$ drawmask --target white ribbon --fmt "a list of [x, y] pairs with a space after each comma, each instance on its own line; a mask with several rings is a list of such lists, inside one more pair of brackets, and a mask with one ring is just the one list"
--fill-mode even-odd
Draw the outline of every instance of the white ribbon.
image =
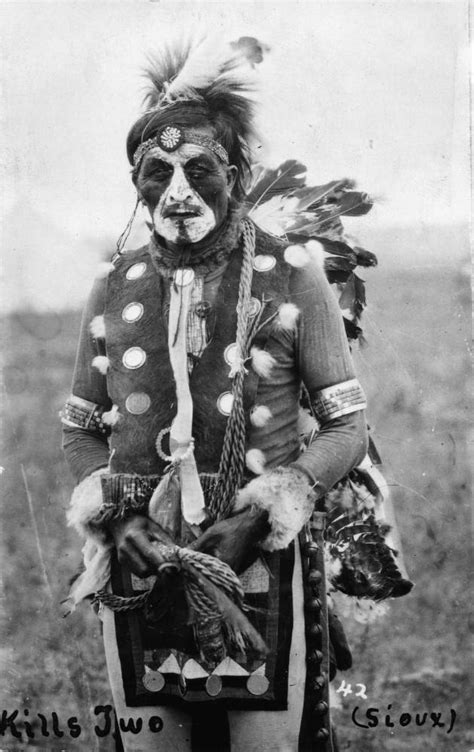
[[192, 436], [193, 404], [188, 379], [186, 330], [194, 277], [193, 271], [189, 269], [176, 271], [174, 283], [171, 284], [168, 341], [170, 360], [176, 384], [177, 412], [171, 426], [170, 435], [170, 453], [173, 459], [177, 461], [181, 490], [181, 502], [182, 514], [186, 522], [191, 525], [199, 525], [206, 519], [204, 499], [194, 455], [194, 442]]

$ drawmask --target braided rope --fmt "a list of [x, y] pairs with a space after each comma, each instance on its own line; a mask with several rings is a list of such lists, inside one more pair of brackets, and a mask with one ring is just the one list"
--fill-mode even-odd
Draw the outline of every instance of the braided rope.
[[220, 618], [220, 614], [215, 605], [214, 601], [203, 592], [198, 585], [188, 578], [186, 586], [188, 601], [191, 607], [198, 610], [200, 623], [201, 622], [208, 619]]
[[121, 612], [135, 610], [143, 608], [146, 604], [150, 595], [151, 589], [137, 596], [128, 597], [124, 597], [112, 594], [105, 591], [98, 591], [95, 595], [92, 602], [95, 603], [101, 603], [114, 611]]
[[239, 285], [239, 291], [237, 308], [236, 359], [238, 366], [234, 370], [232, 390], [233, 400], [231, 412], [227, 422], [218, 472], [218, 479], [209, 503], [209, 513], [214, 520], [225, 518], [228, 514], [235, 494], [242, 482], [245, 464], [245, 452], [246, 424], [243, 403], [243, 389], [245, 373], [244, 363], [247, 357], [248, 327], [255, 246], [255, 227], [246, 217], [243, 221], [243, 259]]
[[[180, 563], [186, 584], [186, 592], [190, 605], [196, 613], [203, 613], [207, 616], [215, 617], [220, 615], [217, 605], [212, 598], [202, 592], [195, 578], [196, 572], [205, 577], [227, 595], [233, 602], [242, 608], [244, 597], [244, 592], [239, 578], [227, 564], [211, 555], [185, 548], [160, 544], [156, 544], [157, 553], [163, 558], [164, 562]], [[151, 593], [150, 589], [138, 596], [124, 597], [101, 591], [95, 594], [94, 601], [102, 603], [113, 611], [129, 611], [143, 608], [146, 604]]]
[[244, 591], [239, 578], [229, 566], [215, 557], [201, 552], [186, 548], [178, 548], [176, 554], [183, 564], [189, 565], [208, 578], [222, 590], [228, 594], [231, 599], [241, 604], [244, 597]]

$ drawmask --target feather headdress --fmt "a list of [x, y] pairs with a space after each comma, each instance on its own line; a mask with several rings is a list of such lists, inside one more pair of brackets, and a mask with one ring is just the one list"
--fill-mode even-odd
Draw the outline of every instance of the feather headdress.
[[244, 184], [250, 170], [250, 154], [255, 135], [253, 121], [254, 109], [252, 71], [252, 66], [247, 47], [237, 44], [220, 44], [209, 38], [205, 38], [198, 41], [185, 41], [163, 50], [149, 59], [145, 72], [150, 86], [145, 97], [145, 111], [132, 128], [127, 139], [127, 150], [130, 162], [140, 144], [155, 136], [164, 126], [173, 125], [189, 130], [207, 127], [212, 129], [215, 139], [227, 152], [230, 163], [238, 167], [237, 191], [242, 195]]
[[169, 106], [179, 101], [197, 100], [202, 101], [214, 96], [219, 91], [227, 95], [245, 96], [250, 93], [252, 86], [249, 70], [247, 56], [229, 44], [217, 43], [208, 37], [195, 42], [189, 40], [178, 47], [164, 49], [160, 54], [149, 59], [146, 73], [152, 86], [146, 95], [145, 102], [150, 109]]

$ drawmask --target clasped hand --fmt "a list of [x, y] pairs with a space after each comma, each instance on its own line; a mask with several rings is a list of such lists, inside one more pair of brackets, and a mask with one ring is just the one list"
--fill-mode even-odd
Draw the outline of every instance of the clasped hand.
[[[259, 554], [258, 544], [269, 533], [268, 512], [250, 508], [234, 516], [220, 521], [212, 525], [188, 547], [192, 549], [214, 556], [225, 562], [238, 574], [248, 568], [255, 560]], [[126, 565], [137, 577], [144, 578], [156, 574], [166, 564], [155, 543], [174, 544], [160, 526], [147, 517], [137, 515], [122, 521], [116, 521], [109, 526], [113, 536], [120, 563]]]

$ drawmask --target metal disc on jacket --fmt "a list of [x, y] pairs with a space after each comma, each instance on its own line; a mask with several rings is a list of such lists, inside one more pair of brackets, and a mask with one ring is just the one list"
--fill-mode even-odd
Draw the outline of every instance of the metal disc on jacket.
[[231, 392], [225, 392], [221, 393], [217, 399], [217, 407], [219, 411], [222, 415], [229, 416], [231, 412], [233, 403], [233, 396]]
[[222, 688], [222, 681], [221, 677], [214, 674], [211, 674], [206, 681], [205, 688], [208, 695], [212, 697], [217, 696], [221, 692]]
[[125, 306], [122, 312], [122, 319], [128, 323], [134, 323], [140, 319], [143, 316], [144, 308], [142, 304], [138, 302], [132, 302]]
[[260, 300], [252, 296], [250, 300], [249, 315], [252, 317], [256, 316], [260, 311], [262, 306]]
[[163, 676], [159, 671], [151, 670], [146, 672], [142, 679], [143, 684], [149, 692], [158, 692], [162, 690], [165, 685], [165, 680]]
[[263, 254], [259, 254], [254, 257], [253, 266], [254, 270], [261, 272], [269, 271], [274, 268], [276, 264], [276, 260], [275, 256]]
[[125, 275], [128, 280], [135, 280], [141, 277], [145, 273], [147, 266], [145, 262], [139, 262], [129, 267]]
[[236, 360], [237, 354], [237, 343], [232, 343], [225, 348], [224, 354], [224, 358], [227, 364], [232, 366]]
[[268, 689], [269, 685], [269, 681], [267, 677], [261, 674], [254, 673], [250, 676], [247, 681], [247, 689], [251, 694], [256, 696], [264, 694]]
[[145, 363], [146, 359], [146, 354], [144, 350], [140, 347], [136, 346], [137, 347], [132, 347], [126, 350], [122, 357], [122, 361], [124, 366], [129, 369], [136, 369], [140, 367]]
[[193, 269], [187, 268], [183, 269], [177, 269], [174, 273], [173, 277], [175, 284], [181, 287], [187, 286], [193, 282], [195, 274]]
[[125, 402], [125, 406], [128, 412], [134, 415], [139, 415], [145, 413], [149, 409], [151, 402], [149, 395], [144, 392], [133, 392], [127, 397]]

